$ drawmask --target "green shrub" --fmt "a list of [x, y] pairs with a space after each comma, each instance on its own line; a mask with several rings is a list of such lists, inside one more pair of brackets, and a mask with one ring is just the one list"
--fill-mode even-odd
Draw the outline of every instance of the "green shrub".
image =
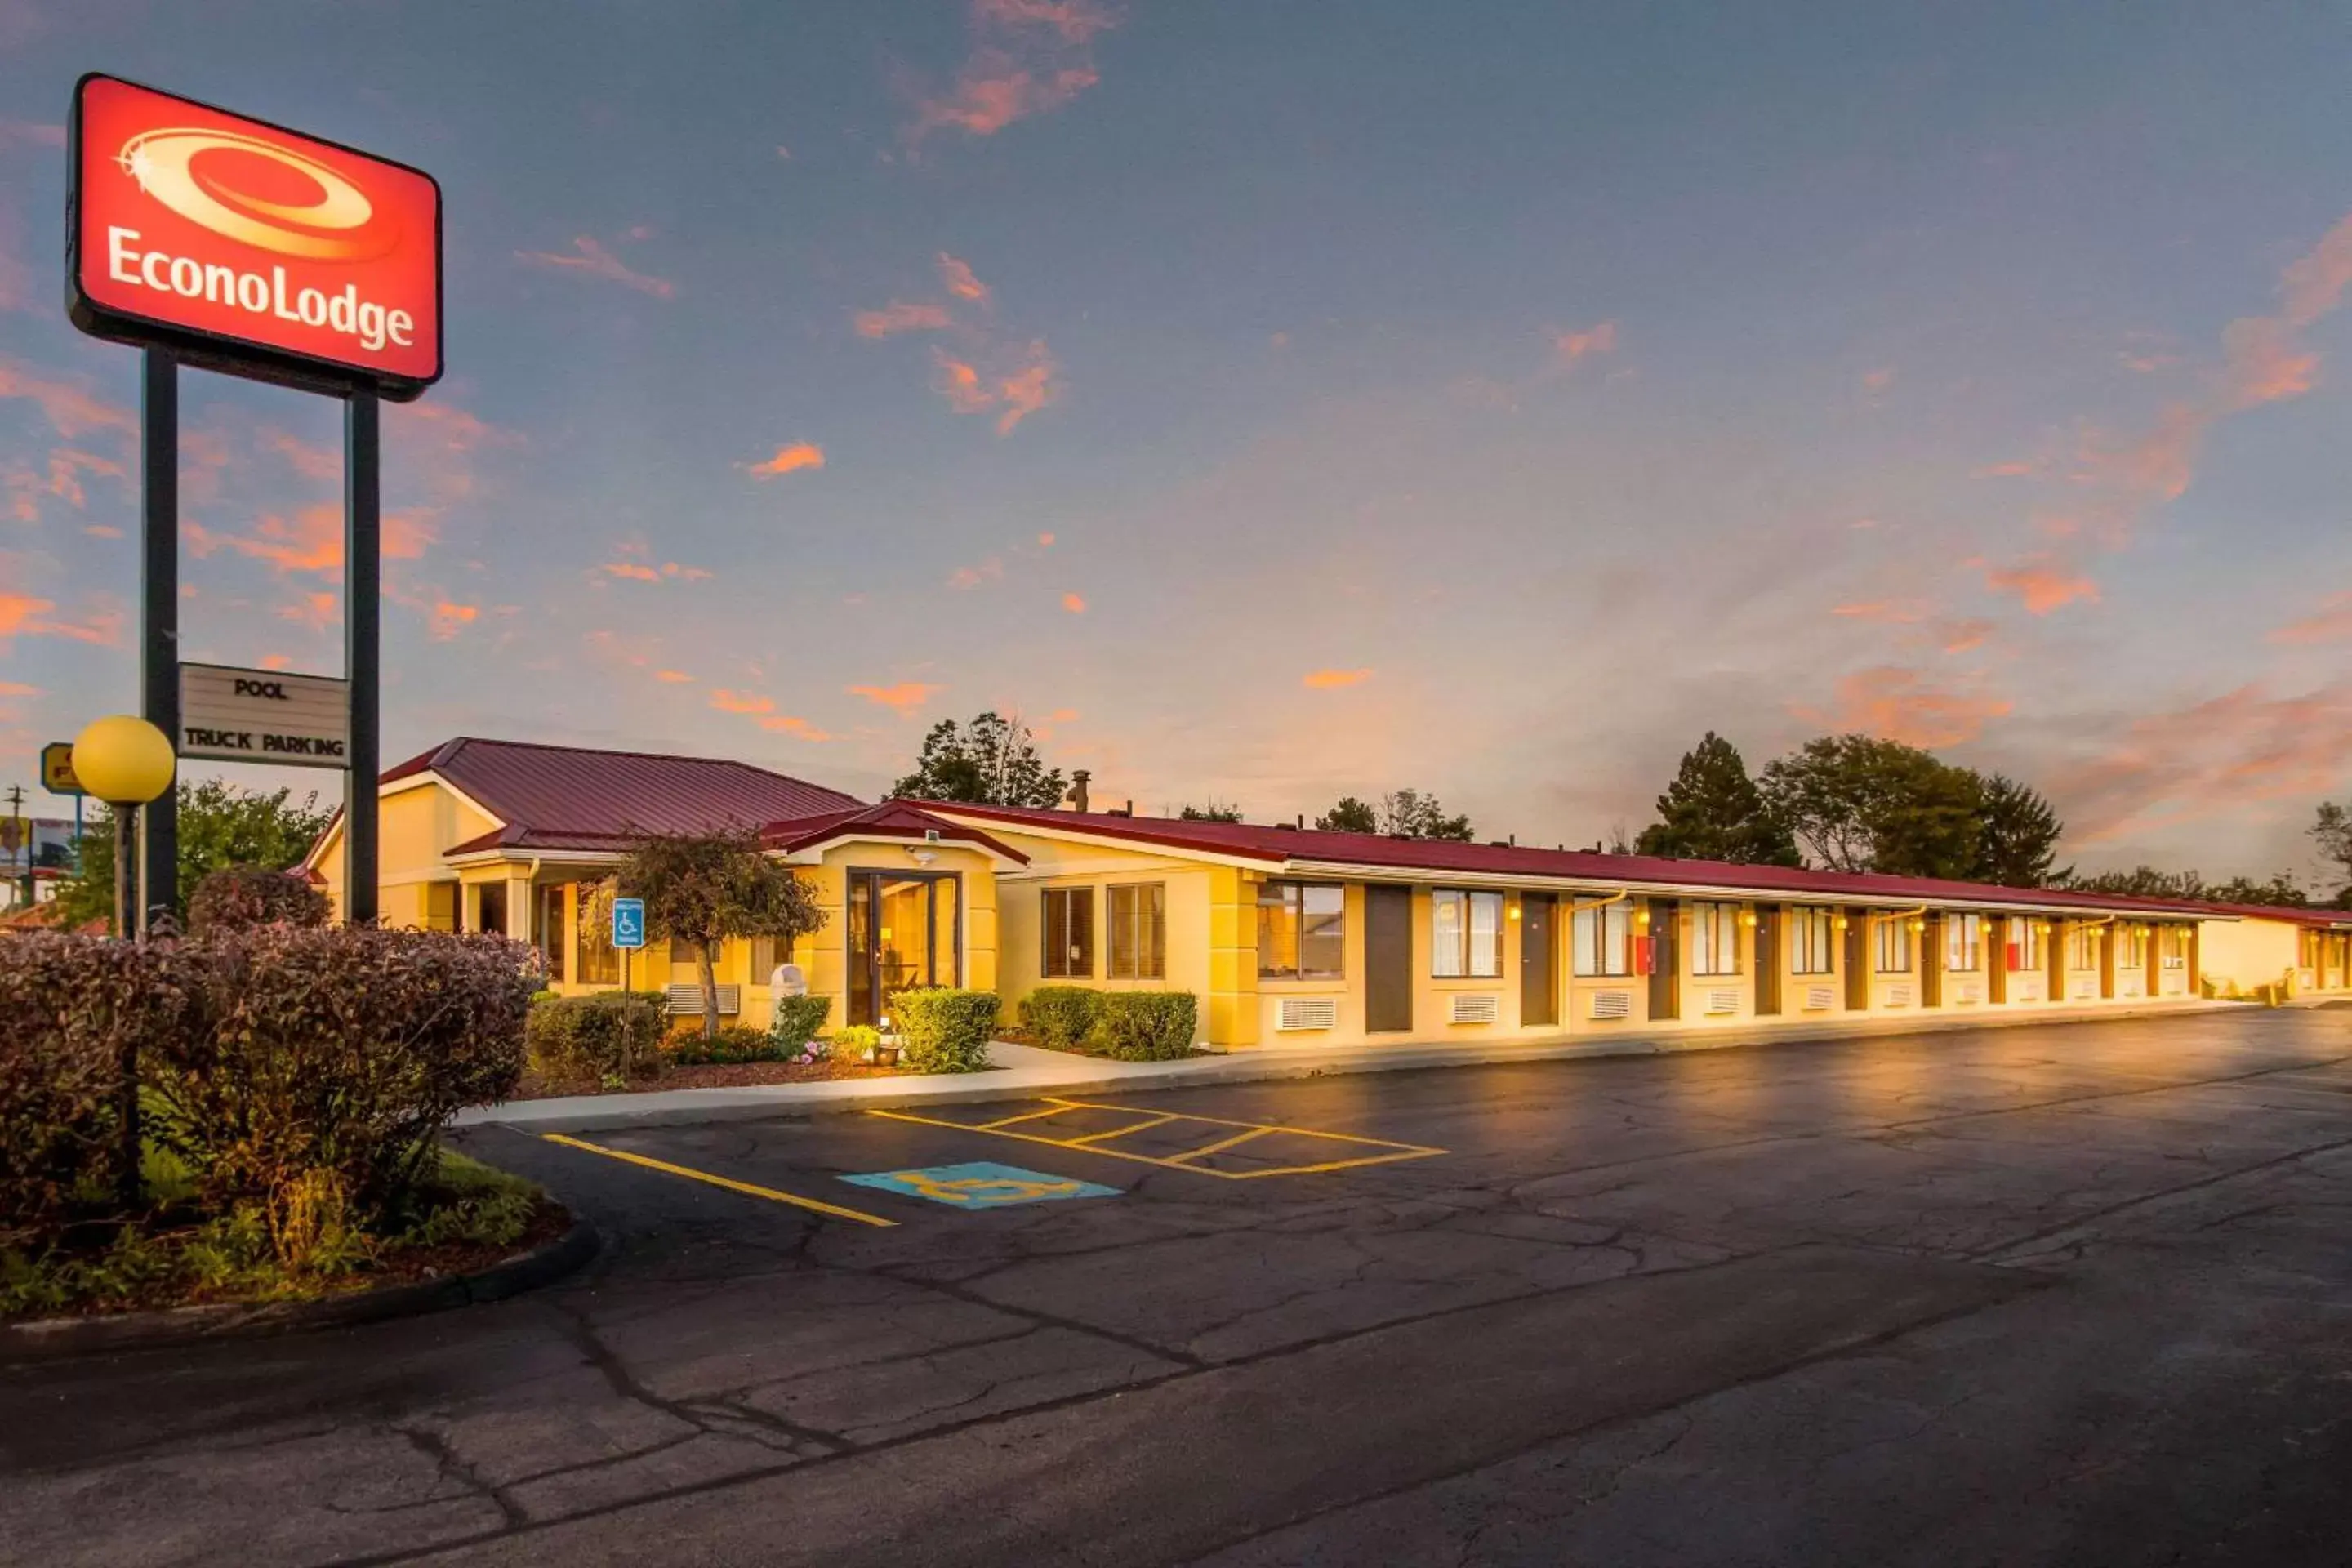
[[904, 990], [894, 998], [893, 1013], [902, 1037], [901, 1065], [926, 1073], [970, 1072], [989, 1067], [988, 1046], [995, 1029], [1001, 1004], [996, 993], [941, 987]]
[[117, 1142], [117, 1096], [124, 1047], [179, 1031], [188, 999], [187, 964], [177, 944], [125, 942], [62, 933], [27, 931], [0, 937], [0, 1248], [48, 1233], [64, 1222], [79, 1194], [107, 1190]]
[[810, 1045], [829, 1016], [832, 1002], [830, 995], [809, 994], [774, 998], [773, 1014], [769, 1032], [770, 1037], [789, 1054], [798, 1053]]
[[860, 1058], [878, 1046], [880, 1039], [879, 1030], [873, 1026], [853, 1025], [835, 1030], [829, 1039], [834, 1054], [845, 1053], [853, 1058]]
[[548, 996], [532, 1002], [525, 1029], [529, 1066], [537, 1076], [557, 1081], [592, 1080], [604, 1085], [653, 1076], [660, 1070], [662, 1037], [667, 1025], [666, 1000], [660, 994], [613, 991], [573, 996]]
[[332, 904], [325, 892], [310, 884], [300, 871], [278, 871], [249, 865], [213, 870], [201, 879], [188, 898], [188, 930], [194, 936], [278, 924], [304, 927], [325, 927], [331, 915]]
[[1084, 1050], [1100, 1007], [1103, 994], [1089, 988], [1067, 985], [1050, 985], [1037, 988], [1022, 1000], [1019, 1016], [1024, 1026], [1036, 1036], [1038, 1045], [1061, 1050]]
[[1191, 1054], [1197, 1019], [1197, 1001], [1192, 993], [1128, 991], [1104, 993], [1088, 1044], [1103, 1056], [1123, 1060], [1167, 1060], [1185, 1058]]
[[663, 1056], [668, 1063], [678, 1066], [740, 1063], [783, 1059], [796, 1053], [765, 1032], [737, 1023], [721, 1024], [714, 1034], [705, 1037], [700, 1021], [680, 1026], [663, 1044]]
[[530, 950], [499, 937], [349, 927], [322, 929], [272, 926], [168, 945], [180, 996], [174, 1026], [142, 1039], [142, 1066], [156, 1140], [186, 1163], [206, 1208], [224, 1215], [247, 1200], [263, 1203], [289, 1240], [325, 1242], [336, 1226], [372, 1226], [405, 1192], [436, 1154], [437, 1134], [457, 1110], [499, 1100], [515, 1089], [523, 1066]]

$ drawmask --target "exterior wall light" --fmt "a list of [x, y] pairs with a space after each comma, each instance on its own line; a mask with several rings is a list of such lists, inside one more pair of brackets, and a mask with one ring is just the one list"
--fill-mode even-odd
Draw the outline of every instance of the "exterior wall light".
[[1757, 915], [1751, 910], [1743, 910], [1739, 917], [1739, 924], [1746, 928], [1753, 928], [1759, 923]]
[[1915, 932], [1924, 931], [1926, 921], [1920, 919], [1914, 919], [1909, 923], [1910, 930]]

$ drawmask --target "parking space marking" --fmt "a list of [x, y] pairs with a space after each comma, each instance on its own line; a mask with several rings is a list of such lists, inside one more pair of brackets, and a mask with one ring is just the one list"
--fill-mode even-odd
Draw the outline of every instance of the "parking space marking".
[[830, 1216], [879, 1227], [893, 1227], [898, 1223], [888, 1218], [602, 1145], [557, 1133], [540, 1134], [544, 1141], [598, 1154], [646, 1168]]
[[994, 1208], [1032, 1203], [1121, 1195], [1118, 1188], [989, 1163], [971, 1163], [948, 1166], [905, 1170], [842, 1176], [845, 1183], [924, 1198], [940, 1204], [967, 1208]]
[[[1021, 1141], [1234, 1181], [1322, 1173], [1447, 1154], [1448, 1150], [1354, 1134], [1183, 1113], [1164, 1113], [1113, 1103], [1046, 1097], [1042, 1109], [977, 1124], [901, 1110], [875, 1109], [867, 1116]], [[1348, 1145], [1375, 1152], [1305, 1163], [1272, 1165], [1254, 1170], [1225, 1170], [1198, 1163], [1252, 1141], [1276, 1135]], [[1118, 1139], [1178, 1123], [1233, 1131], [1200, 1146], [1171, 1154], [1154, 1154], [1112, 1146]], [[1106, 1130], [1068, 1137], [1054, 1137], [1038, 1131], [1014, 1130], [1079, 1111], [1122, 1113], [1140, 1120]]]

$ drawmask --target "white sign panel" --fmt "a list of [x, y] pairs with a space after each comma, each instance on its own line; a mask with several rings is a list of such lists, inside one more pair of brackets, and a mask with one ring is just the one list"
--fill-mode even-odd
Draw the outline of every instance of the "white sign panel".
[[341, 679], [183, 662], [180, 668], [180, 731], [177, 751], [184, 757], [341, 768], [347, 764], [350, 732], [350, 684]]

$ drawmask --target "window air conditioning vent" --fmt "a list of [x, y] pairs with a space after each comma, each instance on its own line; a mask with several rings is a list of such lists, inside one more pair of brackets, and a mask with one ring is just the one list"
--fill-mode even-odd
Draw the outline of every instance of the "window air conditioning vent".
[[2017, 978], [2012, 983], [2011, 1000], [2018, 1002], [2042, 1002], [2044, 997], [2044, 982], [2038, 976], [2031, 978]]
[[1631, 1016], [1632, 992], [1621, 990], [1606, 990], [1592, 993], [1588, 1015], [1594, 1019], [1627, 1019]]
[[[700, 1015], [703, 1005], [703, 993], [699, 984], [685, 984], [666, 986], [667, 1013], [671, 1016]], [[717, 986], [719, 1011], [721, 1016], [734, 1016], [740, 1013], [740, 986], [733, 984], [720, 984]]]
[[2083, 974], [2073, 977], [2069, 982], [2068, 997], [2072, 1000], [2088, 1000], [2097, 998], [2098, 985], [2095, 975]]
[[1885, 1005], [1890, 1006], [1906, 1006], [1912, 1004], [1913, 989], [1909, 983], [1889, 985], [1885, 993]]
[[1329, 1030], [1337, 1026], [1338, 998], [1328, 996], [1295, 996], [1282, 998], [1278, 1007], [1277, 1030], [1285, 1031]]
[[1815, 985], [1808, 987], [1803, 1006], [1806, 1011], [1819, 1011], [1831, 1009], [1833, 1002], [1833, 988], [1826, 985]]
[[2135, 998], [2144, 996], [2145, 989], [2144, 980], [2137, 976], [2131, 976], [2121, 980], [2117, 985], [2120, 996]]
[[1454, 1024], [1494, 1024], [1499, 1019], [1499, 997], [1493, 994], [1455, 994], [1451, 998], [1450, 1022]]
[[1956, 1003], [1972, 1004], [1980, 1003], [1983, 999], [1983, 989], [1981, 982], [1972, 979], [1957, 982], [1954, 987], [1954, 999]]
[[1737, 988], [1713, 988], [1708, 991], [1705, 1012], [1708, 1016], [1724, 1016], [1737, 1014], [1739, 1009], [1740, 993]]

